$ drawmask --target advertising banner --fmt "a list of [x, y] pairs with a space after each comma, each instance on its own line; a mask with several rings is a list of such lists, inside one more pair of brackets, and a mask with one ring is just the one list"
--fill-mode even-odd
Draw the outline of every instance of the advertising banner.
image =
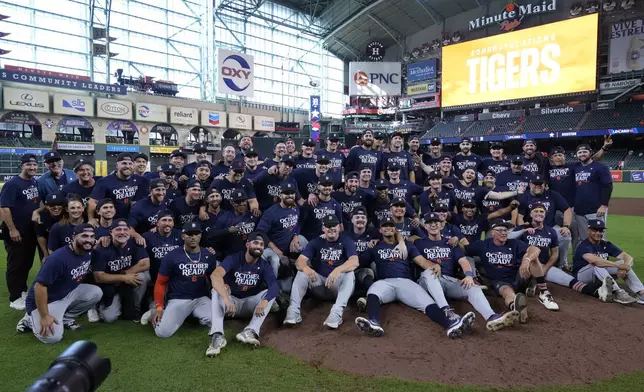
[[131, 152], [129, 153], [135, 152], [139, 152], [139, 146], [135, 145], [107, 145], [106, 147], [106, 151], [109, 152]]
[[611, 175], [613, 183], [614, 182], [622, 182], [623, 180], [623, 172], [619, 170], [611, 170]]
[[98, 83], [94, 82], [79, 80], [69, 79], [53, 76], [47, 76], [16, 71], [10, 71], [5, 69], [0, 71], [0, 80], [46, 86], [103, 93], [123, 95], [127, 95], [127, 86]]
[[235, 113], [231, 113], [229, 120], [229, 127], [232, 128], [246, 130], [252, 130], [252, 116], [250, 115]]
[[110, 99], [98, 98], [96, 103], [97, 107], [96, 116], [100, 118], [110, 118], [132, 120], [132, 103], [129, 101], [125, 101]]
[[466, 115], [461, 115], [457, 116], [454, 118], [454, 122], [470, 122], [475, 120], [475, 115], [473, 114], [468, 114]]
[[170, 123], [174, 124], [191, 125], [199, 125], [199, 114], [198, 109], [192, 108], [179, 107], [171, 106], [170, 109]]
[[254, 89], [254, 57], [248, 54], [237, 52], [222, 48], [218, 48], [217, 53], [218, 74], [217, 78], [218, 92], [221, 93], [249, 97], [253, 97]]
[[226, 112], [215, 111], [207, 110], [201, 110], [201, 126], [217, 127], [221, 127], [223, 128], [227, 127], [227, 119]]
[[638, 183], [644, 182], [644, 171], [632, 171], [630, 172], [631, 178], [631, 182], [640, 182]]
[[53, 99], [53, 112], [57, 114], [83, 116], [94, 117], [94, 98], [89, 96], [61, 94], [54, 94]]
[[349, 76], [350, 78], [349, 95], [358, 96], [397, 96], [401, 94], [401, 62], [351, 62], [349, 65]]
[[618, 73], [635, 71], [644, 69], [644, 59], [642, 58], [644, 46], [644, 19], [637, 19], [628, 21], [616, 23], [611, 26], [611, 36], [609, 46], [609, 73], [613, 74]]
[[311, 133], [311, 138], [316, 141], [318, 141], [320, 136], [320, 119], [321, 115], [320, 110], [320, 96], [310, 96], [310, 111]]
[[430, 59], [424, 61], [412, 63], [407, 65], [407, 81], [412, 82], [436, 78], [436, 69], [437, 59]]
[[442, 83], [443, 107], [451, 107], [573, 93], [596, 90], [596, 78], [598, 13], [504, 34], [442, 47]]
[[147, 121], [151, 122], [164, 123], [168, 121], [168, 111], [166, 106], [164, 105], [145, 103], [136, 103], [135, 110], [135, 116], [136, 120], [141, 121]]
[[626, 89], [639, 85], [643, 81], [640, 79], [630, 79], [626, 80], [606, 82], [600, 83], [599, 88], [601, 94], [615, 94], [623, 92]]
[[94, 151], [94, 145], [92, 144], [78, 143], [63, 143], [59, 142], [56, 144], [58, 150], [82, 151]]
[[494, 112], [482, 113], [478, 114], [478, 120], [482, 120], [503, 119], [516, 118], [520, 117], [525, 114], [525, 110], [511, 110], [513, 111], [498, 112]]
[[171, 154], [178, 147], [172, 146], [150, 146], [150, 153], [167, 154]]
[[82, 128], [93, 129], [93, 126], [91, 122], [85, 118], [81, 117], [65, 117], [58, 122], [59, 127]]
[[4, 108], [8, 110], [16, 110], [28, 112], [34, 112], [49, 113], [50, 109], [49, 96], [48, 92], [33, 90], [29, 90], [5, 87], [3, 91]]
[[269, 132], [275, 132], [275, 120], [273, 117], [259, 116], [254, 116], [253, 120], [254, 122], [254, 130], [258, 131]]
[[407, 85], [406, 90], [407, 95], [410, 96], [421, 95], [419, 94], [436, 93], [436, 81], [429, 81], [420, 83]]
[[573, 105], [565, 105], [553, 107], [547, 107], [530, 109], [530, 115], [547, 115], [568, 113], [579, 112], [586, 112], [586, 104], [575, 104]]

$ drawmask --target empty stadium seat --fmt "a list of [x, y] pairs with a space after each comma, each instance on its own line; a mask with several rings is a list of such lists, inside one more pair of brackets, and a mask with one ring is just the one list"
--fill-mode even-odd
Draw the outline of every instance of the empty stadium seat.
[[614, 109], [606, 110], [596, 110], [591, 112], [580, 128], [583, 130], [610, 129], [623, 128], [631, 128], [644, 125], [644, 106], [641, 104], [617, 104]]
[[513, 119], [497, 119], [476, 121], [473, 126], [468, 129], [466, 133], [467, 136], [480, 136], [493, 135], [508, 134], [515, 130], [519, 124], [519, 118], [515, 118]]
[[547, 115], [543, 115], [527, 116], [525, 121], [521, 126], [522, 131], [528, 133], [534, 132], [565, 131], [572, 130], [581, 120], [586, 113], [583, 112], [579, 113], [566, 113]]

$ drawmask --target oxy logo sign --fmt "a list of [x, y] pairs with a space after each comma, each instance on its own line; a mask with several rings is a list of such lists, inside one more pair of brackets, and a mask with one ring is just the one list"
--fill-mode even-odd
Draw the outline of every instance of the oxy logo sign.
[[76, 110], [76, 111], [84, 113], [86, 110], [86, 105], [85, 101], [79, 98], [78, 99], [70, 100], [63, 99], [62, 101], [62, 105], [64, 108], [68, 108]]
[[218, 88], [220, 92], [237, 95], [252, 97], [253, 93], [253, 84], [254, 64], [253, 57], [247, 54], [229, 51], [225, 49], [219, 48], [218, 53], [218, 68], [219, 72], [218, 83]]

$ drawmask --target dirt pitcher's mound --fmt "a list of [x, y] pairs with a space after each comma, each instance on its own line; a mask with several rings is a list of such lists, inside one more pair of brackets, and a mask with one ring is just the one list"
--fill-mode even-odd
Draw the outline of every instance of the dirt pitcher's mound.
[[[384, 305], [381, 312], [385, 336], [381, 338], [366, 337], [354, 326], [355, 307], [351, 306], [345, 311], [343, 324], [335, 331], [327, 330], [322, 324], [330, 308], [330, 303], [319, 304], [307, 299], [303, 305], [303, 324], [292, 328], [276, 328], [273, 320], [268, 321], [262, 334], [262, 343], [316, 366], [368, 376], [384, 376], [421, 381], [429, 381], [450, 384], [504, 387], [547, 386], [590, 383], [644, 368], [644, 305], [628, 307], [612, 303], [607, 304], [558, 286], [551, 289], [562, 310], [558, 312], [547, 311], [536, 299], [529, 299], [529, 323], [495, 332], [488, 332], [479, 313], [474, 331], [462, 339], [450, 340], [442, 329], [428, 319], [424, 314], [400, 304]], [[461, 314], [472, 309], [468, 303], [454, 302], [457, 311]], [[491, 297], [492, 308], [501, 309], [500, 299]]]
[[617, 215], [638, 216], [644, 216], [644, 199], [638, 198], [614, 198], [610, 200], [609, 207], [609, 214]]

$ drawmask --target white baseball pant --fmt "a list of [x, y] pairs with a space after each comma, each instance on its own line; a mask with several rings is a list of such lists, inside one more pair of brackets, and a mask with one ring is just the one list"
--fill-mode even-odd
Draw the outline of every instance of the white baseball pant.
[[[199, 320], [200, 324], [210, 327], [212, 314], [211, 307], [211, 299], [205, 296], [194, 299], [173, 299], [169, 300], [165, 307], [161, 321], [155, 326], [155, 334], [161, 338], [167, 338], [172, 336], [183, 324], [187, 317], [191, 315]], [[152, 317], [156, 315], [156, 310], [152, 310]]]
[[[241, 298], [230, 296], [230, 300], [235, 306], [236, 310], [234, 314], [229, 316], [235, 318], [252, 319], [246, 328], [252, 329], [259, 337], [261, 327], [265, 319], [269, 313], [275, 299], [268, 301], [263, 315], [259, 316], [255, 313], [255, 309], [260, 302], [266, 297], [268, 290], [265, 290], [253, 296]], [[209, 336], [218, 333], [224, 333], [223, 321], [226, 314], [226, 306], [223, 298], [213, 288], [212, 293], [212, 304], [211, 308], [212, 316], [212, 325], [209, 332]]]
[[[613, 276], [617, 274], [618, 270], [616, 267], [597, 267], [591, 264], [588, 264], [577, 272], [577, 280], [587, 283], [592, 283], [595, 277], [602, 281], [605, 277], [610, 275]], [[636, 294], [644, 290], [644, 286], [632, 269], [628, 271], [625, 280], [628, 287], [632, 292]], [[615, 291], [620, 289], [615, 281], [613, 289]], [[615, 263], [622, 264], [624, 260], [616, 260]]]
[[483, 316], [486, 321], [488, 319], [495, 313], [479, 286], [474, 285], [472, 288], [466, 289], [460, 284], [460, 280], [447, 276], [441, 276], [439, 280], [445, 295], [449, 298], [462, 300], [463, 299], [467, 299], [477, 312], [478, 312]]
[[309, 289], [313, 295], [324, 300], [336, 300], [330, 311], [341, 317], [346, 306], [355, 288], [355, 272], [341, 273], [335, 285], [330, 288], [325, 287], [327, 278], [315, 272], [316, 276], [316, 281], [311, 281], [306, 273], [298, 271], [294, 280], [291, 292], [289, 310], [299, 314], [302, 300]]
[[374, 295], [378, 297], [381, 304], [387, 304], [395, 301], [399, 301], [412, 308], [424, 313], [427, 307], [435, 303], [434, 301], [425, 290], [411, 279], [403, 278], [387, 278], [375, 282], [368, 290], [367, 296]]

